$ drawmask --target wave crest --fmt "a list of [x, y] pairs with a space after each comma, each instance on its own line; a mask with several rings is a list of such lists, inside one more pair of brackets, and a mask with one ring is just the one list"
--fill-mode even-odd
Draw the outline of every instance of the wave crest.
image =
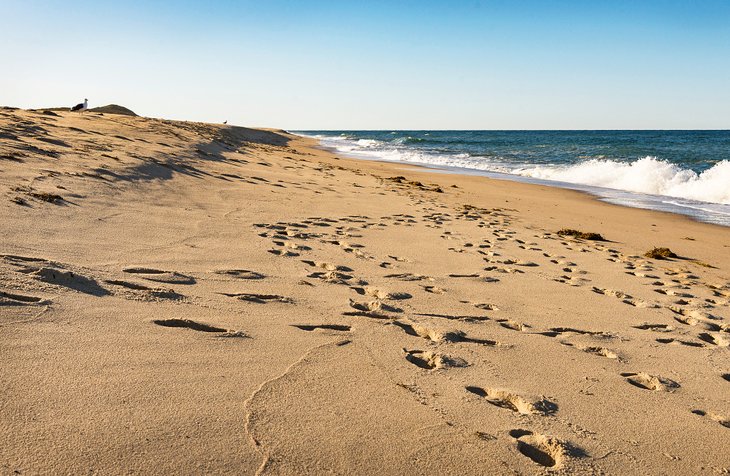
[[511, 173], [534, 178], [609, 188], [641, 193], [674, 197], [723, 204], [730, 204], [730, 161], [726, 160], [719, 162], [709, 169], [699, 174], [693, 171], [654, 157], [646, 157], [629, 163], [594, 159], [568, 166], [538, 166], [513, 170]]

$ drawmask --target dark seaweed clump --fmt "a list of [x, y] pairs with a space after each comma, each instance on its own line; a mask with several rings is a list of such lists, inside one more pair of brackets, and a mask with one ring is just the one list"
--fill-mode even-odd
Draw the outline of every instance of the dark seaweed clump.
[[645, 253], [645, 256], [650, 258], [657, 259], [677, 258], [678, 256], [668, 248], [664, 247], [655, 247]]
[[565, 228], [558, 231], [557, 234], [560, 236], [570, 236], [587, 240], [600, 241], [606, 241], [604, 237], [601, 234], [592, 232], [583, 232], [578, 230]]

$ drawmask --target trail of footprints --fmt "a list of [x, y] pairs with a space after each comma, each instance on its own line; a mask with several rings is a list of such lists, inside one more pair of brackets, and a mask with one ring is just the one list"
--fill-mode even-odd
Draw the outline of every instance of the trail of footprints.
[[[644, 286], [651, 286], [653, 291], [660, 296], [665, 297], [664, 302], [636, 298], [625, 292], [596, 286], [591, 287], [592, 292], [615, 298], [624, 303], [636, 307], [648, 309], [665, 309], [670, 312], [676, 323], [701, 330], [695, 336], [696, 341], [682, 337], [656, 337], [656, 342], [662, 344], [675, 344], [701, 348], [726, 347], [730, 346], [730, 327], [723, 318], [708, 311], [720, 307], [730, 307], [727, 298], [730, 294], [730, 283], [716, 284], [705, 284], [695, 272], [682, 268], [670, 268], [658, 269], [651, 261], [638, 256], [626, 256], [615, 250], [602, 245], [595, 245], [595, 249], [608, 254], [608, 260], [622, 266], [625, 274], [642, 280]], [[677, 327], [662, 323], [633, 326], [637, 329], [669, 333], [677, 331]], [[577, 282], [568, 274], [555, 279], [557, 281], [575, 286], [583, 285], [585, 281]], [[556, 259], [550, 261], [557, 265], [566, 265], [565, 271], [570, 270], [575, 264]], [[698, 289], [706, 295], [700, 298], [697, 294]], [[570, 247], [570, 243], [565, 242], [565, 247]], [[585, 252], [590, 250], [580, 249]]]
[[[398, 255], [374, 256], [356, 241], [367, 232], [376, 232], [391, 226], [413, 227], [419, 222], [440, 232], [449, 252], [472, 253], [486, 264], [482, 273], [451, 274], [445, 279], [478, 279], [488, 282], [500, 281], [492, 273], [516, 276], [541, 267], [540, 260], [561, 274], [554, 281], [576, 287], [584, 286], [594, 280], [573, 261], [559, 254], [551, 254], [535, 241], [521, 239], [509, 227], [513, 220], [504, 209], [485, 209], [468, 206], [451, 213], [425, 204], [422, 216], [400, 214], [375, 218], [355, 214], [340, 218], [310, 217], [300, 221], [255, 224], [259, 236], [270, 241], [269, 253], [282, 258], [298, 258], [308, 269], [306, 278], [328, 285], [347, 286], [355, 294], [349, 301], [344, 316], [376, 319], [412, 338], [418, 338], [427, 348], [403, 347], [402, 352], [405, 360], [418, 369], [431, 372], [469, 366], [467, 361], [451, 353], [462, 345], [477, 345], [496, 349], [513, 347], [496, 340], [472, 336], [461, 330], [443, 329], [402, 317], [407, 312], [400, 303], [414, 298], [410, 293], [387, 291], [357, 278], [354, 269], [308, 258], [324, 248], [329, 254], [338, 251], [366, 261], [374, 261], [384, 270], [394, 270], [381, 276], [385, 280], [418, 283], [425, 294], [448, 296], [448, 289], [436, 283], [437, 278], [393, 269], [410, 260]], [[658, 296], [672, 302], [660, 304], [596, 285], [589, 286], [591, 291], [639, 308], [666, 308], [673, 314], [674, 324], [646, 322], [632, 327], [654, 334], [657, 343], [721, 348], [730, 346], [730, 329], [721, 318], [705, 310], [730, 306], [730, 283], [708, 286], [709, 295], [701, 302], [690, 288], [702, 285], [697, 276], [683, 269], [659, 271], [647, 261], [635, 256], [627, 257], [608, 247], [560, 239], [559, 243], [565, 250], [577, 253], [604, 252], [609, 260], [623, 267], [626, 275], [648, 283]], [[18, 273], [36, 281], [94, 295], [118, 294], [130, 298], [180, 301], [186, 298], [172, 289], [160, 288], [127, 279], [93, 279], [64, 265], [38, 258], [2, 255], [3, 262]], [[582, 452], [565, 441], [517, 428], [509, 432], [519, 452], [540, 466], [559, 467], [569, 458], [583, 456]], [[464, 391], [477, 400], [518, 415], [551, 416], [559, 410], [556, 403], [543, 397], [522, 395], [507, 389], [467, 386]], [[512, 331], [555, 338], [563, 345], [585, 353], [623, 363], [622, 357], [608, 347], [571, 341], [575, 335], [608, 340], [616, 337], [608, 333], [564, 327], [536, 330], [529, 325], [512, 319], [493, 319], [497, 325]], [[194, 286], [196, 278], [187, 274], [144, 267], [126, 267], [121, 272], [148, 282], [180, 286]], [[672, 379], [641, 372], [619, 372], [626, 383], [643, 391], [675, 392], [681, 385]], [[198, 331], [221, 337], [249, 337], [246, 333], [187, 319], [158, 319], [151, 321], [157, 326]], [[240, 292], [219, 294], [251, 304], [292, 304], [294, 299], [281, 295]], [[35, 306], [51, 303], [46, 297], [0, 290], [0, 306]], [[352, 333], [353, 325], [336, 323], [292, 324], [296, 330], [313, 333]], [[470, 221], [489, 236], [478, 240], [469, 240], [446, 228], [455, 221]], [[262, 280], [265, 274], [245, 269], [220, 269], [210, 272], [223, 280]], [[452, 316], [416, 312], [410, 309], [407, 313], [426, 318], [476, 322], [493, 320], [486, 316]], [[698, 342], [674, 336], [678, 325], [699, 328]], [[536, 255], [536, 260], [503, 256], [507, 245]], [[730, 426], [727, 419], [705, 410], [693, 410], [699, 416], [707, 416], [725, 426]], [[488, 303], [475, 303], [474, 308], [494, 313], [499, 307]], [[559, 239], [548, 232], [534, 238], [549, 241]], [[730, 373], [721, 376], [730, 383]]]
[[[412, 295], [408, 293], [387, 291], [357, 278], [354, 270], [348, 267], [312, 260], [302, 260], [312, 271], [306, 277], [321, 280], [324, 284], [347, 285], [357, 296], [349, 299], [349, 310], [342, 312], [345, 317], [362, 317], [383, 320], [387, 325], [401, 330], [405, 335], [422, 340], [431, 347], [427, 349], [408, 347], [402, 349], [405, 360], [417, 368], [430, 372], [469, 366], [467, 361], [443, 351], [446, 346], [470, 344], [496, 348], [509, 348], [509, 345], [494, 340], [474, 337], [461, 330], [442, 329], [401, 317], [405, 310], [394, 303], [411, 299]], [[580, 455], [569, 444], [552, 437], [535, 434], [525, 429], [522, 434], [509, 434], [515, 439], [519, 452], [541, 466], [550, 467], [560, 466], [567, 458]], [[522, 415], [549, 416], [558, 411], [557, 404], [545, 398], [524, 396], [505, 389], [485, 388], [470, 386], [466, 391], [483, 399], [491, 405]], [[490, 264], [484, 271], [515, 274], [522, 272], [517, 267], [538, 267], [537, 262], [497, 258], [498, 254], [494, 253], [483, 259]], [[341, 324], [298, 324], [293, 326], [303, 331], [350, 332], [352, 326]], [[430, 282], [435, 278], [416, 274], [403, 272], [384, 274], [382, 279], [408, 282]], [[466, 320], [477, 322], [491, 319], [483, 315], [471, 316], [456, 316], [411, 312], [415, 315], [430, 318], [442, 318], [453, 321]], [[551, 337], [566, 334], [604, 336], [599, 332], [591, 332], [568, 328], [554, 328], [547, 332]], [[523, 332], [532, 330], [529, 325], [509, 319], [497, 319], [496, 323], [507, 329]], [[454, 219], [444, 212], [423, 216], [437, 228]], [[604, 348], [597, 347], [577, 346], [581, 351], [616, 359], [617, 355]], [[427, 294], [445, 295], [447, 290], [434, 284], [423, 284], [420, 288]], [[331, 234], [321, 233], [314, 237], [308, 235], [307, 239], [317, 238], [324, 244], [340, 244], [340, 240], [333, 240]], [[392, 268], [394, 264], [407, 261], [391, 254], [379, 267], [386, 269]], [[490, 280], [477, 272], [476, 274], [450, 274], [449, 279], [472, 278]], [[498, 311], [498, 307], [490, 303], [473, 303], [476, 309], [491, 312]], [[363, 229], [383, 227], [383, 223], [360, 223]], [[413, 216], [396, 219], [396, 223], [412, 225]], [[289, 231], [286, 224], [277, 224], [275, 229], [277, 233]], [[511, 239], [512, 232], [498, 235], [498, 238]], [[478, 220], [478, 215], [471, 213], [467, 219]], [[479, 249], [488, 249], [491, 245], [485, 242]], [[354, 230], [341, 229], [342, 233], [350, 233]], [[463, 248], [473, 248], [470, 243], [465, 243]], [[327, 220], [326, 224], [331, 225], [337, 220]], [[480, 227], [491, 226], [481, 222]], [[361, 222], [367, 218], [358, 217]], [[443, 236], [450, 236], [446, 231]], [[534, 251], [541, 251], [536, 246]]]
[[[66, 292], [76, 292], [98, 297], [111, 295], [127, 299], [148, 301], [189, 302], [185, 296], [171, 288], [158, 287], [159, 283], [180, 286], [194, 285], [198, 281], [195, 277], [178, 272], [146, 267], [126, 267], [121, 270], [123, 275], [139, 278], [142, 282], [128, 279], [124, 276], [113, 278], [91, 276], [108, 274], [41, 258], [6, 254], [0, 256], [0, 266], [10, 269], [9, 282], [0, 284], [36, 290], [34, 294], [55, 295]], [[217, 326], [186, 319], [152, 319], [153, 324], [164, 327], [181, 328], [202, 332], [214, 333], [221, 337], [249, 337], [242, 331], [225, 329]], [[0, 293], [0, 306], [47, 306], [53, 304], [53, 299], [42, 296], [25, 294], [17, 291], [2, 291]], [[219, 269], [211, 272], [211, 274], [237, 280], [257, 280], [266, 278], [262, 273], [243, 269]], [[247, 302], [262, 303], [275, 301], [290, 304], [290, 299], [282, 296], [250, 293], [237, 293], [228, 295]]]

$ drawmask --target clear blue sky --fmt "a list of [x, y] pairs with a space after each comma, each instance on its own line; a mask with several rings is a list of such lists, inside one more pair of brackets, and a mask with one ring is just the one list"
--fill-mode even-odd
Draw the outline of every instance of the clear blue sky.
[[0, 104], [27, 107], [71, 105], [88, 96], [92, 107], [115, 102], [148, 116], [300, 129], [513, 129], [730, 128], [730, 0], [435, 1], [341, 1], [271, 0], [247, 1], [72, 1], [0, 0]]

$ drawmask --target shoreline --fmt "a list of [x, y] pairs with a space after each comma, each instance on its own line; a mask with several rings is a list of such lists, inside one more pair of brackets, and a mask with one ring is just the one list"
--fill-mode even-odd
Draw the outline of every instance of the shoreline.
[[[319, 149], [318, 141], [281, 131], [111, 115], [0, 110], [0, 327], [1, 369], [0, 461], [3, 471], [36, 474], [102, 472], [256, 474], [559, 474], [715, 474], [730, 471], [727, 434], [730, 417], [730, 229], [679, 215], [604, 203], [581, 191], [476, 176], [439, 173], [416, 165], [348, 158]], [[680, 259], [647, 259], [643, 253], [655, 247], [669, 247]], [[602, 234], [605, 242], [556, 233], [565, 228]]]
[[[319, 142], [322, 150], [356, 159], [417, 166], [449, 174], [474, 175], [497, 180], [508, 180], [518, 182], [580, 191], [595, 196], [598, 200], [631, 208], [639, 208], [688, 216], [696, 221], [730, 227], [730, 206], [719, 203], [696, 200], [668, 195], [659, 195], [607, 187], [533, 177], [516, 174], [449, 165], [441, 165], [422, 162], [412, 162], [383, 158], [373, 155], [355, 152], [339, 151], [336, 145], [326, 145], [322, 142], [327, 139], [298, 133], [292, 133], [298, 136], [313, 139]], [[516, 131], [520, 132], [533, 132], [531, 131]], [[414, 153], [419, 150], [413, 149]]]
[[[576, 199], [581, 201], [585, 200], [608, 207], [615, 207], [619, 210], [645, 212], [649, 218], [653, 215], [662, 216], [669, 220], [676, 220], [717, 229], [720, 233], [725, 232], [730, 232], [730, 226], [702, 221], [690, 215], [655, 209], [638, 207], [611, 202], [596, 194], [589, 191], [545, 183], [536, 183], [525, 180], [495, 177], [487, 175], [481, 171], [472, 174], [458, 169], [449, 170], [425, 164], [401, 162], [354, 157], [350, 157], [330, 147], [322, 146], [318, 139], [306, 136], [290, 133], [302, 140], [308, 142], [307, 147], [324, 152], [329, 155], [353, 164], [386, 164], [393, 169], [389, 171], [394, 174], [405, 171], [409, 171], [430, 176], [432, 180], [437, 181], [436, 177], [445, 177], [454, 176], [462, 178], [469, 177], [483, 180], [487, 184], [494, 182], [504, 184], [504, 188], [509, 188], [509, 184], [517, 184], [517, 188], [526, 187], [526, 191], [533, 187], [550, 195], [551, 191], [558, 191], [573, 195]], [[579, 186], [580, 184], [565, 184]]]

